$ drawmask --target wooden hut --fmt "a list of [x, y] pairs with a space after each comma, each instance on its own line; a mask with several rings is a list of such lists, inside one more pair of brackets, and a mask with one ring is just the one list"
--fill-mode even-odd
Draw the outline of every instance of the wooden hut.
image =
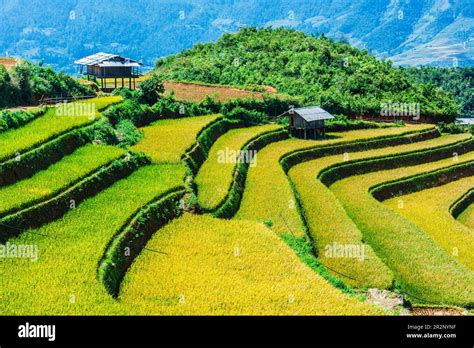
[[309, 106], [311, 107], [291, 108], [288, 113], [289, 117], [289, 127], [290, 133], [294, 136], [306, 139], [314, 139], [325, 134], [325, 120], [334, 119], [334, 116], [318, 106]]
[[86, 75], [88, 80], [92, 78], [100, 81], [99, 84], [102, 90], [109, 92], [118, 87], [127, 87], [130, 89], [136, 89], [136, 80], [141, 74], [140, 69], [143, 63], [114, 54], [104, 53], [97, 53], [75, 61], [75, 64], [80, 65], [80, 74]]

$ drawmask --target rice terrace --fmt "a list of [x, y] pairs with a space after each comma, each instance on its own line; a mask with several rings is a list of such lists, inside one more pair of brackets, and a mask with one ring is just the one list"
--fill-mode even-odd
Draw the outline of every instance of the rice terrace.
[[[0, 316], [183, 315], [359, 316], [474, 315], [474, 126], [456, 119], [472, 117], [473, 67], [399, 67], [345, 41], [280, 27], [243, 27], [234, 33], [224, 33], [216, 40], [159, 58], [147, 72], [142, 60], [117, 53], [90, 52], [74, 58], [76, 73], [67, 73], [27, 59], [0, 57]], [[464, 87], [448, 89], [457, 83]]]

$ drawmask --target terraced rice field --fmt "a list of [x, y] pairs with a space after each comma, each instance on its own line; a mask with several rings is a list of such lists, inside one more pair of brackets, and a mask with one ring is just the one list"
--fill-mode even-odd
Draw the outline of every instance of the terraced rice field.
[[[321, 262], [328, 267], [334, 274], [353, 286], [363, 288], [373, 287], [382, 288], [391, 287], [393, 274], [376, 255], [370, 245], [363, 244], [363, 236], [355, 223], [347, 214], [344, 208], [331, 191], [316, 178], [322, 170], [334, 164], [346, 162], [350, 160], [358, 160], [394, 154], [399, 154], [451, 144], [467, 139], [470, 136], [462, 135], [450, 135], [424, 141], [416, 142], [409, 144], [366, 151], [354, 152], [324, 157], [297, 165], [290, 169], [289, 176], [294, 185], [301, 202], [304, 214], [310, 234], [315, 244]], [[357, 258], [339, 258], [326, 254], [327, 248], [336, 245], [364, 245], [365, 251], [365, 258], [361, 260]]]
[[42, 116], [27, 124], [23, 127], [0, 134], [0, 160], [4, 159], [32, 148], [48, 140], [64, 133], [68, 131], [91, 123], [97, 120], [100, 116], [100, 110], [113, 103], [118, 103], [121, 99], [120, 97], [102, 97], [69, 104], [66, 110], [77, 105], [82, 105], [76, 109], [80, 112], [75, 112], [70, 115], [59, 115], [56, 108], [51, 108]]
[[[474, 274], [466, 267], [460, 264], [454, 257], [440, 246], [424, 231], [414, 223], [376, 200], [369, 193], [370, 188], [377, 184], [412, 175], [448, 167], [453, 165], [453, 157], [448, 159], [411, 166], [350, 177], [337, 182], [330, 187], [335, 196], [341, 201], [348, 214], [360, 229], [366, 242], [369, 243], [385, 264], [390, 267], [403, 291], [415, 302], [441, 303], [455, 305], [468, 306], [474, 302]], [[459, 157], [455, 163], [471, 162], [474, 158], [474, 152]]]
[[193, 314], [276, 315], [286, 315], [379, 314], [383, 312], [344, 295], [300, 262], [292, 250], [270, 230], [263, 225], [249, 221], [230, 221], [220, 220], [209, 217], [186, 214], [160, 230], [148, 244], [148, 248], [160, 251], [160, 254], [148, 252], [141, 255], [130, 271], [124, 285], [120, 301], [132, 305], [139, 313], [185, 315]]
[[472, 229], [474, 229], [474, 204], [472, 204], [463, 212], [462, 212], [458, 218], [459, 221], [465, 225]]
[[343, 142], [360, 141], [378, 136], [397, 135], [411, 131], [427, 129], [431, 126], [421, 125], [415, 125], [402, 128], [396, 128], [354, 131], [336, 134], [327, 134], [330, 139], [321, 141], [313, 140], [290, 139], [270, 144], [258, 152], [258, 165], [250, 169], [246, 180], [244, 193], [240, 208], [235, 217], [238, 219], [259, 221], [268, 223], [277, 234], [291, 233], [296, 236], [305, 236], [305, 229], [297, 209], [297, 205], [287, 178], [280, 165], [279, 161], [283, 155], [295, 151], [318, 146], [339, 144]]
[[6, 259], [1, 262], [2, 285], [0, 289], [0, 311], [3, 315], [25, 313], [33, 315], [42, 314], [72, 314], [115, 313], [115, 302], [106, 292], [96, 278], [97, 265], [107, 244], [121, 226], [138, 209], [166, 190], [181, 184], [185, 172], [181, 165], [151, 165], [138, 170], [126, 179], [119, 181], [109, 189], [86, 201], [61, 219], [39, 229], [28, 231], [9, 243], [37, 245], [39, 252], [37, 263], [26, 259]]
[[[197, 214], [192, 208], [156, 231], [127, 269], [117, 298], [110, 296], [98, 274], [104, 261], [104, 252], [127, 225], [137, 223], [137, 236], [146, 234], [144, 220], [165, 213], [160, 211], [131, 220], [170, 190], [182, 187], [186, 174], [191, 175], [180, 158], [206, 126], [218, 119], [219, 114], [158, 121], [143, 129], [143, 140], [130, 150], [150, 155], [153, 164], [145, 165], [74, 207], [61, 218], [7, 241], [12, 244], [37, 246], [38, 260], [1, 257], [0, 262], [0, 315], [92, 315], [214, 315], [218, 314], [255, 315], [374, 315], [394, 313], [366, 303], [350, 289], [343, 291], [335, 287], [336, 283], [363, 289], [373, 287], [398, 290], [416, 303], [470, 307], [474, 302], [474, 275], [472, 271], [472, 256], [468, 252], [473, 240], [461, 231], [468, 231], [470, 207], [456, 220], [448, 213], [449, 206], [473, 184], [470, 177], [380, 203], [368, 192], [372, 185], [473, 161], [474, 151], [458, 155], [455, 163], [452, 158], [425, 160], [415, 165], [399, 164], [397, 169], [379, 170], [363, 174], [354, 173], [327, 188], [316, 176], [324, 169], [339, 163], [441, 147], [468, 139], [468, 135], [445, 135], [429, 140], [415, 139], [398, 146], [380, 145], [378, 149], [354, 150], [318, 158], [293, 166], [286, 175], [280, 162], [285, 155], [304, 149], [317, 149], [328, 145], [367, 143], [370, 139], [394, 136], [411, 139], [412, 133], [432, 129], [430, 125], [421, 125], [330, 134], [326, 140], [289, 139], [272, 143], [259, 150], [255, 166], [250, 165], [239, 209], [233, 219], [225, 220]], [[123, 154], [125, 150], [108, 146], [87, 145], [32, 176], [0, 189], [0, 213], [35, 203], [60, 191]], [[225, 199], [234, 179], [235, 163], [218, 161], [222, 150], [239, 150], [256, 136], [279, 129], [275, 124], [230, 130], [216, 140], [194, 180], [197, 185], [197, 203], [211, 211]], [[4, 134], [10, 142], [3, 158], [32, 147], [63, 132], [90, 123], [89, 119], [74, 125], [55, 124], [46, 132], [48, 122], [54, 123], [51, 115], [47, 114], [21, 128]], [[325, 254], [325, 246], [333, 243], [363, 245], [365, 249], [362, 260], [332, 257]], [[305, 260], [289, 240], [309, 241], [313, 243], [315, 255], [306, 255], [317, 265], [322, 264], [335, 278], [330, 278]], [[439, 229], [424, 224], [423, 215], [427, 212], [439, 220]], [[450, 239], [440, 232], [452, 226], [459, 228]], [[31, 135], [30, 125], [41, 120], [38, 134]], [[10, 141], [28, 133], [30, 139], [12, 145]], [[395, 205], [401, 199], [405, 202], [403, 213]], [[444, 214], [435, 214], [436, 207], [447, 207]], [[462, 244], [455, 256], [448, 251]], [[421, 198], [425, 205], [415, 206]], [[193, 198], [192, 191], [185, 198]]]
[[[198, 201], [200, 206], [207, 210], [214, 210], [225, 197], [231, 185], [233, 177], [233, 173], [237, 163], [239, 154], [244, 145], [253, 139], [258, 136], [281, 128], [279, 125], [271, 125], [257, 126], [231, 130], [220, 137], [212, 147], [207, 159], [200, 169], [195, 179], [198, 189]], [[258, 155], [252, 155], [246, 159], [253, 159], [252, 167], [258, 165]], [[243, 156], [242, 160], [246, 160]]]
[[219, 117], [219, 115], [211, 115], [207, 116], [190, 117], [179, 119], [160, 120], [142, 129], [144, 136], [141, 142], [133, 147], [134, 150], [143, 152], [151, 156], [154, 163], [174, 163], [179, 162], [181, 155], [195, 142], [197, 133], [205, 126]]
[[461, 263], [468, 267], [471, 271], [474, 270], [474, 259], [472, 256], [472, 247], [474, 244], [474, 231], [453, 218], [449, 211], [450, 204], [474, 186], [474, 177], [469, 177], [445, 185], [425, 190], [391, 199], [383, 202], [388, 206], [398, 213], [412, 221], [427, 233], [441, 246], [450, 254]]
[[126, 151], [116, 147], [100, 145], [87, 145], [77, 150], [72, 154], [64, 158], [47, 169], [39, 172], [31, 178], [20, 181], [15, 184], [0, 188], [0, 216], [12, 209], [26, 206], [39, 200], [45, 199], [63, 190], [75, 182], [79, 180], [115, 159], [124, 154]]

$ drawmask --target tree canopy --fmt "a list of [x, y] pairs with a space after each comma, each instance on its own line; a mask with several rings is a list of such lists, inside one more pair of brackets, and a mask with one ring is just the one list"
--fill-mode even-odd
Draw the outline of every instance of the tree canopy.
[[380, 61], [365, 50], [359, 50], [345, 43], [332, 40], [323, 36], [318, 37], [285, 28], [244, 28], [234, 34], [224, 34], [216, 43], [197, 44], [192, 49], [158, 60], [155, 69], [165, 78], [169, 79], [231, 85], [269, 85], [277, 88], [280, 92], [295, 96], [302, 97], [306, 104], [318, 104], [335, 114], [375, 116], [379, 116], [384, 103], [418, 103], [421, 114], [432, 117], [438, 121], [452, 121], [459, 113], [459, 107], [451, 95], [431, 84], [423, 84], [410, 79], [404, 71], [393, 67], [390, 61]]

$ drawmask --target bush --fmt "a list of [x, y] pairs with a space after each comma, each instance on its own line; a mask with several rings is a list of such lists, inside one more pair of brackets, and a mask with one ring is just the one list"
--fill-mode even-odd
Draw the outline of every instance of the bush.
[[151, 105], [155, 104], [159, 100], [160, 96], [165, 91], [161, 80], [157, 74], [152, 74], [149, 78], [145, 80], [140, 83], [140, 94], [139, 101], [146, 104]]
[[215, 113], [217, 108], [215, 102], [211, 102], [209, 98], [199, 103], [186, 101], [178, 101], [174, 99], [174, 95], [172, 94], [159, 99], [159, 101], [153, 105], [152, 109], [154, 114], [158, 117], [173, 118], [193, 116], [206, 115]]
[[118, 145], [118, 140], [116, 136], [115, 131], [109, 121], [105, 119], [101, 119], [93, 124], [91, 134], [92, 132], [92, 140], [96, 143], [112, 145]]
[[374, 122], [370, 121], [356, 120], [349, 120], [346, 116], [340, 115], [335, 115], [335, 119], [326, 121], [327, 129], [328, 132], [337, 132], [353, 130], [368, 129], [380, 128], [397, 127], [404, 127], [404, 122], [386, 123]]
[[112, 93], [112, 95], [116, 96], [120, 96], [124, 99], [129, 99], [138, 102], [140, 97], [140, 91], [136, 90], [131, 90], [127, 88], [123, 87], [115, 89]]
[[230, 100], [222, 105], [220, 112], [224, 114], [231, 111], [236, 107], [240, 107], [245, 109], [257, 111], [268, 115], [274, 117], [278, 116], [287, 111], [288, 111], [291, 105], [296, 106], [302, 105], [301, 99], [293, 97], [276, 97], [265, 95], [264, 94], [264, 98], [261, 100], [253, 98], [245, 98], [241, 99], [239, 98]]
[[229, 111], [225, 110], [224, 114], [223, 112], [224, 117], [230, 120], [241, 121], [246, 124], [250, 125], [251, 124], [260, 124], [267, 123], [268, 119], [267, 115], [263, 113], [258, 111], [245, 109], [239, 106]]
[[135, 125], [140, 127], [146, 125], [155, 119], [154, 114], [150, 106], [143, 104], [138, 103], [132, 99], [127, 99], [119, 104], [111, 106], [107, 110], [102, 113], [109, 119], [113, 126], [115, 126], [120, 122], [125, 120], [129, 120]]
[[465, 126], [453, 123], [438, 123], [438, 128], [442, 133], [459, 134], [467, 132], [470, 130], [468, 126]]
[[15, 129], [20, 127], [26, 124], [36, 118], [43, 115], [47, 109], [43, 107], [33, 111], [25, 111], [21, 110], [15, 111], [8, 111], [6, 110], [0, 111], [0, 134], [11, 129]]
[[130, 120], [123, 120], [118, 123], [116, 127], [116, 131], [117, 139], [121, 146], [129, 146], [137, 144], [142, 138], [142, 132], [141, 134]]
[[15, 66], [10, 72], [0, 65], [0, 107], [5, 107], [21, 105], [28, 105], [33, 103], [44, 97], [77, 96], [95, 95], [95, 92], [90, 88], [61, 72], [57, 74], [52, 68], [41, 66], [43, 64], [35, 65], [28, 62], [24, 62]]

